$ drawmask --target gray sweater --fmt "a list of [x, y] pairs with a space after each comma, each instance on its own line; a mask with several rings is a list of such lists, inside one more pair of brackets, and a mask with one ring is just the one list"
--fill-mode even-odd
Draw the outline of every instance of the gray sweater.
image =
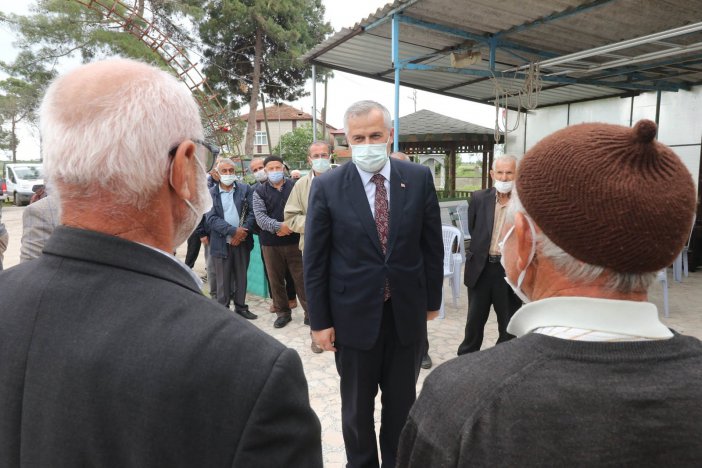
[[460, 357], [443, 364], [428, 376], [402, 433], [397, 467], [514, 466], [702, 466], [702, 344], [698, 339], [676, 334], [671, 340], [609, 343], [568, 341], [533, 333], [485, 351]]

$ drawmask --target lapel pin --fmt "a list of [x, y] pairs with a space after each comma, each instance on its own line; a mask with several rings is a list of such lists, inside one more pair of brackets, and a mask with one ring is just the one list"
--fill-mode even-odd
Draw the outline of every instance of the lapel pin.
[[401, 188], [405, 188], [405, 184], [401, 182], [400, 185]]

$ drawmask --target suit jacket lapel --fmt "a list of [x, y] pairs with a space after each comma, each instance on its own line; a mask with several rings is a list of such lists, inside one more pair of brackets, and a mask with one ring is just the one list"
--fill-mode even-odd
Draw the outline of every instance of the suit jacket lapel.
[[407, 189], [403, 177], [396, 165], [392, 164], [392, 159], [391, 162], [390, 195], [390, 203], [389, 207], [390, 213], [390, 219], [387, 250], [387, 257], [389, 257], [394, 246], [397, 235], [400, 229], [405, 202], [405, 194]]
[[371, 211], [363, 184], [355, 166], [347, 163], [348, 168], [344, 184], [345, 184], [343, 193], [347, 194], [349, 200], [353, 210], [355, 211], [362, 226], [371, 240], [378, 252], [382, 254], [379, 238], [378, 237], [376, 224]]

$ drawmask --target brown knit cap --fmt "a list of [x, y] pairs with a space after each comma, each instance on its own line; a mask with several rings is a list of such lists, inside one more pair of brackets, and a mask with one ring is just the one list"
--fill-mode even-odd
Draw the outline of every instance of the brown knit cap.
[[637, 273], [652, 272], [670, 265], [688, 238], [696, 202], [696, 192], [690, 172], [671, 149], [655, 140], [657, 125], [649, 120], [641, 120], [633, 128], [601, 123], [593, 123], [574, 125], [558, 131], [543, 139], [527, 152], [520, 164], [516, 184], [519, 197], [527, 213], [553, 242], [576, 259], [623, 273]]

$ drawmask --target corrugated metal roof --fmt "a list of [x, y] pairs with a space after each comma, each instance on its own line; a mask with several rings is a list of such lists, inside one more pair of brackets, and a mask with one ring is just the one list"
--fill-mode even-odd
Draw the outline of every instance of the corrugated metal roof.
[[[702, 0], [422, 0], [396, 0], [350, 28], [341, 30], [306, 54], [303, 60], [346, 72], [390, 82], [394, 82], [394, 70], [391, 57], [391, 17], [396, 13], [400, 22], [399, 56], [408, 66], [421, 67], [427, 65], [443, 68], [429, 71], [403, 69], [400, 76], [402, 85], [488, 104], [494, 104], [497, 89], [525, 89], [525, 71], [517, 68], [541, 62], [537, 82], [539, 107], [611, 96], [631, 95], [650, 90], [676, 91], [702, 83]], [[543, 61], [635, 39], [638, 43], [557, 64]], [[452, 67], [450, 53], [468, 51], [479, 52], [477, 63], [459, 68]], [[696, 26], [685, 33], [642, 42], [642, 37], [684, 26]], [[492, 69], [489, 62], [491, 42], [495, 45], [495, 63]], [[510, 97], [506, 102], [511, 107], [518, 107], [519, 97]]]

